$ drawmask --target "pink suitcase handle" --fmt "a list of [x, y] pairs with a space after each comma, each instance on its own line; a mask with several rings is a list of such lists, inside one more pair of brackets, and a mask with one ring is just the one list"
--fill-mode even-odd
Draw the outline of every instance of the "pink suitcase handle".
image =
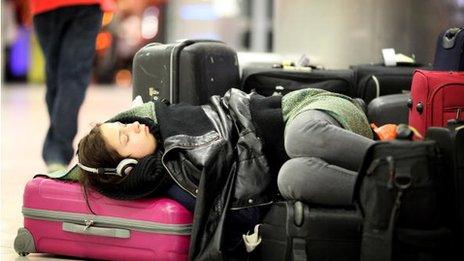
[[68, 232], [89, 235], [100, 236], [116, 238], [130, 238], [130, 230], [124, 229], [114, 228], [102, 227], [98, 227], [86, 225], [77, 224], [73, 223], [63, 222], [62, 225], [62, 230]]

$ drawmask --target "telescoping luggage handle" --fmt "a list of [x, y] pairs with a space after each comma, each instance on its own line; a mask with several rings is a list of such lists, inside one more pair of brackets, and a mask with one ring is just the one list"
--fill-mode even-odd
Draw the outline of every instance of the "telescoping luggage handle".
[[456, 42], [457, 37], [459, 33], [464, 29], [462, 28], [449, 28], [444, 34], [442, 40], [442, 45], [444, 49], [449, 49], [453, 48]]

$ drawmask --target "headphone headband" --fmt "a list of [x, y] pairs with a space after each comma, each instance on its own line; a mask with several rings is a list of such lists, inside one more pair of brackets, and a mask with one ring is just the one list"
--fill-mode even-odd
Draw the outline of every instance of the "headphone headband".
[[135, 166], [138, 162], [138, 161], [134, 159], [129, 158], [121, 161], [116, 168], [94, 168], [86, 166], [79, 162], [77, 164], [80, 168], [86, 171], [97, 174], [101, 174], [114, 175], [122, 177], [129, 174], [130, 172]]

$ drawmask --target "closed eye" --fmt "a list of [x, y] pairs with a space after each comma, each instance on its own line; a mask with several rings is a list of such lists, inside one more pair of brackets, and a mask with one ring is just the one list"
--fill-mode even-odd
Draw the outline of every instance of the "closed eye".
[[126, 145], [127, 144], [129, 140], [129, 136], [125, 133], [126, 125], [127, 124], [120, 124], [119, 133], [119, 138], [120, 142], [122, 145]]

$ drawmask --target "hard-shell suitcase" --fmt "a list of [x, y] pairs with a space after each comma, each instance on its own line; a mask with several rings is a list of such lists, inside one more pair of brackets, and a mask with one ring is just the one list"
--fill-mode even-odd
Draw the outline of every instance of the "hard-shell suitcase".
[[416, 70], [414, 74], [411, 91], [411, 97], [408, 101], [409, 113], [409, 125], [417, 129], [422, 136], [424, 136], [427, 128], [433, 126], [446, 126], [449, 119], [464, 119], [464, 104], [464, 72], [444, 72], [436, 71]]
[[362, 228], [362, 219], [360, 213], [354, 209], [311, 207], [301, 202], [286, 201], [274, 203], [265, 217], [259, 229], [262, 241], [256, 250], [257, 254], [259, 260], [267, 261], [276, 260], [280, 261], [289, 260], [359, 260], [360, 247]]
[[381, 64], [365, 64], [363, 65], [358, 65], [350, 66], [350, 68], [354, 70], [354, 73], [356, 84], [355, 96], [363, 99], [367, 104], [374, 99], [381, 96], [392, 94], [398, 94], [408, 92], [410, 91], [413, 73], [415, 69], [422, 66], [417, 64], [390, 66], [385, 66]]
[[395, 124], [408, 123], [408, 112], [407, 102], [409, 98], [409, 94], [393, 94], [389, 95], [383, 96], [373, 99], [369, 104], [367, 110], [367, 116], [370, 123], [374, 123], [379, 127], [385, 124], [389, 124], [390, 123]]
[[464, 121], [451, 121], [446, 128], [438, 127], [432, 127], [427, 130], [426, 139], [434, 140], [441, 151], [443, 155], [445, 171], [447, 179], [446, 182], [447, 191], [446, 195], [448, 196], [447, 200], [450, 212], [448, 213], [449, 221], [448, 219], [449, 225], [453, 232], [453, 243], [455, 243], [454, 249], [458, 250], [464, 248]]
[[292, 69], [278, 68], [248, 67], [243, 69], [241, 85], [242, 90], [246, 92], [256, 91], [259, 94], [266, 96], [270, 96], [276, 94], [284, 95], [292, 91], [304, 88], [318, 88], [337, 93], [343, 94], [352, 97], [353, 81], [353, 72], [350, 70], [327, 70], [293, 67]]
[[237, 88], [240, 84], [238, 60], [236, 52], [222, 42], [211, 40], [185, 40], [170, 44], [150, 43], [138, 51], [135, 55], [133, 61], [133, 98], [140, 94], [144, 102], [160, 99], [165, 99], [172, 103], [176, 103], [183, 102], [195, 105], [203, 104], [207, 102], [208, 98], [214, 95], [222, 95], [229, 89], [233, 87]]
[[24, 227], [19, 229], [14, 245], [15, 250], [21, 255], [26, 255], [30, 253], [48, 253], [89, 259], [120, 260], [187, 260], [192, 220], [192, 214], [177, 202], [167, 198], [147, 199], [132, 201], [121, 201], [109, 199], [93, 191], [89, 191], [88, 198], [90, 208], [97, 214], [92, 214], [86, 204], [81, 187], [78, 183], [60, 181], [41, 177], [37, 177], [27, 183], [24, 193], [23, 207], [22, 212], [24, 216]]
[[450, 28], [443, 32], [442, 32], [438, 38], [433, 69], [439, 71], [464, 71], [464, 28]]

